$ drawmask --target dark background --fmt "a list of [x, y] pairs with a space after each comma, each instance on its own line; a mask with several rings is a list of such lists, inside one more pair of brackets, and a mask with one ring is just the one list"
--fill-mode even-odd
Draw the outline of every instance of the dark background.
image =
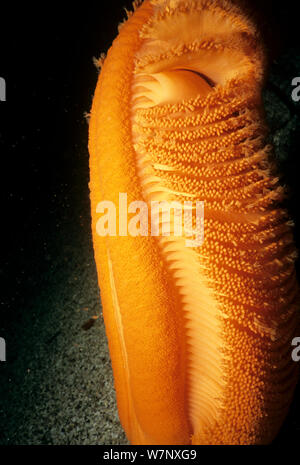
[[[37, 6], [26, 3], [1, 7], [0, 74], [7, 82], [7, 102], [0, 102], [0, 138], [2, 202], [1, 225], [2, 238], [0, 332], [7, 342], [7, 362], [0, 364], [0, 444], [127, 444], [118, 422], [111, 374], [102, 317], [86, 332], [81, 326], [93, 315], [99, 316], [101, 310], [91, 240], [88, 181], [88, 126], [83, 113], [89, 111], [98, 75], [91, 59], [107, 51], [117, 33], [117, 25], [126, 16], [123, 7], [130, 9], [131, 2], [114, 0], [109, 2], [60, 4], [44, 2]], [[299, 249], [299, 201], [298, 162], [300, 142], [300, 104], [291, 100], [291, 78], [300, 75], [300, 53], [297, 3], [289, 0], [279, 4], [269, 1], [251, 1], [253, 14], [257, 15], [270, 52], [271, 65], [264, 96], [271, 141], [274, 145], [276, 158], [289, 192], [288, 207], [296, 224], [295, 239]], [[300, 431], [299, 391], [290, 414], [275, 444], [291, 444], [296, 441]]]

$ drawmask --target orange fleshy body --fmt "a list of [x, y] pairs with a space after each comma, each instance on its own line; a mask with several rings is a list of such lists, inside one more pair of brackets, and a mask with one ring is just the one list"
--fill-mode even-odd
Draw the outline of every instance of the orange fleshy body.
[[[103, 64], [91, 110], [89, 147], [90, 153], [90, 183], [93, 239], [105, 323], [113, 369], [120, 420], [132, 444], [267, 444], [275, 437], [287, 412], [297, 380], [298, 366], [291, 358], [291, 342], [299, 327], [299, 294], [294, 265], [295, 253], [291, 223], [281, 203], [284, 193], [272, 171], [264, 138], [266, 131], [262, 110], [261, 91], [265, 65], [264, 51], [256, 28], [244, 12], [227, 0], [145, 0], [122, 27]], [[121, 235], [101, 237], [96, 232], [98, 202], [108, 200], [115, 204], [118, 218], [119, 193], [127, 193], [128, 203], [136, 200], [205, 201], [204, 242], [201, 247], [187, 248], [182, 237]]]

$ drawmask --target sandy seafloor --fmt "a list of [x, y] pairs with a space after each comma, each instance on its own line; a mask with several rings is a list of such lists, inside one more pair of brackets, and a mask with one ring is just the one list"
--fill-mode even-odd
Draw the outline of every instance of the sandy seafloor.
[[[91, 240], [88, 181], [87, 125], [83, 118], [79, 124], [82, 137], [81, 145], [72, 145], [66, 149], [74, 152], [75, 161], [71, 169], [71, 181], [66, 184], [60, 178], [51, 193], [53, 197], [53, 208], [49, 208], [46, 221], [38, 221], [34, 214], [24, 227], [26, 240], [21, 241], [20, 251], [10, 256], [4, 264], [2, 275], [15, 282], [15, 292], [4, 288], [3, 303], [11, 310], [4, 326], [1, 320], [1, 333], [5, 334], [7, 345], [7, 363], [1, 363], [0, 408], [0, 444], [127, 444], [126, 438], [119, 423], [109, 356], [103, 321], [101, 316], [90, 329], [85, 330], [81, 327], [90, 317], [102, 314]], [[273, 65], [264, 97], [275, 153], [286, 181], [291, 188], [290, 209], [300, 227], [296, 201], [299, 196], [299, 188], [297, 180], [296, 159], [299, 155], [300, 105], [291, 100], [291, 79], [299, 73], [300, 59], [295, 50], [291, 50]], [[285, 445], [295, 443], [300, 438], [300, 394], [299, 388], [288, 417], [275, 443]]]

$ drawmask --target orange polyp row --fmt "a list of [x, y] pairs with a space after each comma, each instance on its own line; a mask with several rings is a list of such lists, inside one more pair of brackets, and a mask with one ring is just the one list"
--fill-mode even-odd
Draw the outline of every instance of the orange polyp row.
[[[298, 367], [291, 357], [291, 342], [299, 329], [299, 293], [294, 264], [296, 255], [290, 218], [281, 204], [284, 194], [270, 159], [271, 146], [265, 144], [266, 126], [263, 116], [261, 94], [266, 65], [265, 51], [257, 28], [244, 10], [227, 0], [147, 0], [135, 4], [135, 11], [123, 25], [103, 63], [91, 110], [89, 140], [90, 162], [90, 188], [93, 242], [106, 330], [112, 364], [120, 420], [131, 444], [266, 444], [274, 439], [288, 411], [298, 377]], [[104, 200], [113, 202], [119, 216], [119, 193], [127, 193], [128, 203], [140, 199], [150, 207], [152, 201], [204, 201], [204, 243], [199, 247], [187, 247], [183, 236], [99, 236], [95, 228], [98, 220], [97, 205]]]

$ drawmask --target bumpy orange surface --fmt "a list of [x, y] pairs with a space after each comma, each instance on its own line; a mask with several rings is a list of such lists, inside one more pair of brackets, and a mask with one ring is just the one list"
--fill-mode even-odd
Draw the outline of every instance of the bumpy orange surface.
[[[104, 316], [114, 375], [120, 420], [132, 444], [253, 444], [268, 443], [274, 438], [287, 412], [297, 379], [297, 364], [291, 360], [291, 341], [299, 329], [298, 294], [294, 265], [295, 257], [291, 222], [281, 204], [284, 193], [269, 161], [270, 147], [263, 142], [266, 131], [262, 112], [261, 90], [265, 69], [265, 57], [258, 31], [245, 12], [226, 0], [145, 0], [122, 26], [103, 64], [91, 111], [89, 148], [90, 152], [90, 183], [93, 239]], [[96, 232], [98, 202], [105, 200], [115, 202], [118, 217], [119, 193], [127, 193], [128, 201], [143, 200], [149, 205], [152, 200], [205, 201], [204, 242], [201, 247], [186, 247], [183, 237], [121, 235], [101, 237]]]

